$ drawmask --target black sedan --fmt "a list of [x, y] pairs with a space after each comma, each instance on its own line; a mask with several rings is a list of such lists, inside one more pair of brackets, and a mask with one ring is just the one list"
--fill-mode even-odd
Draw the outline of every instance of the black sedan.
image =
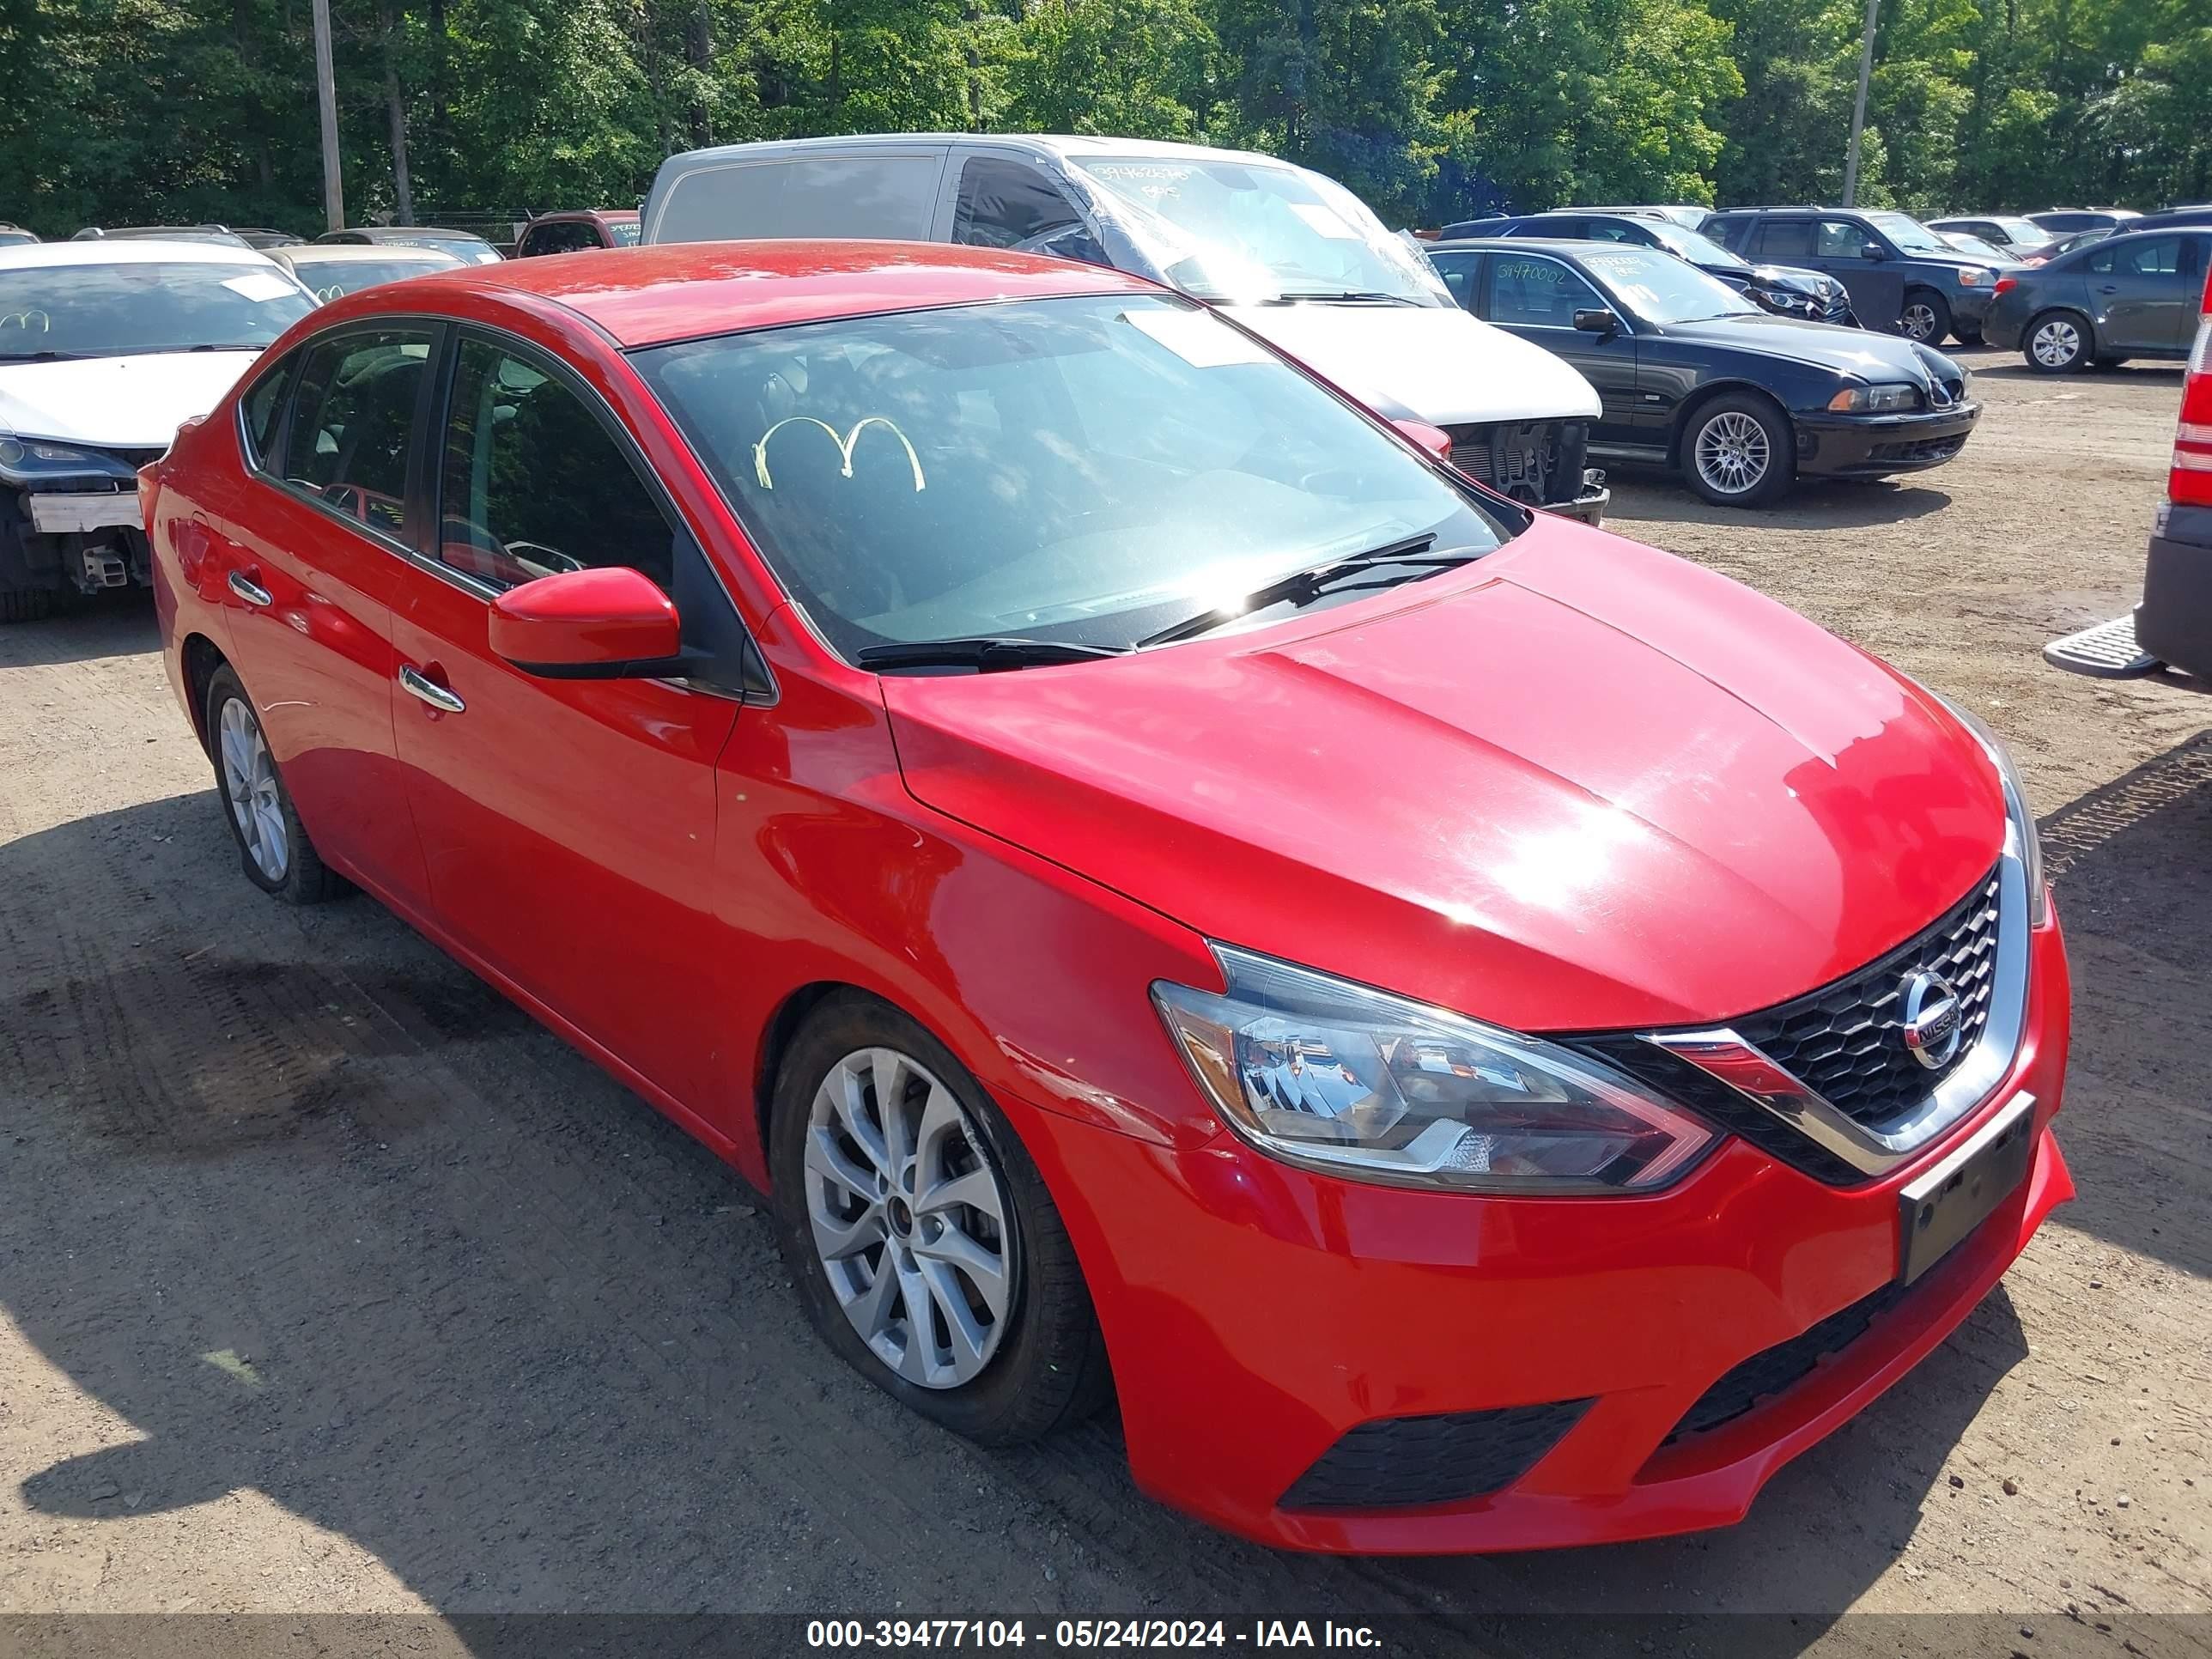
[[1994, 345], [2021, 349], [2030, 368], [2048, 374], [2071, 373], [2099, 363], [2112, 367], [2134, 357], [2178, 359], [2187, 356], [2193, 341], [2212, 244], [2212, 227], [2190, 229], [2118, 232], [2038, 265], [2003, 272], [1984, 326], [1984, 338]]
[[1717, 505], [1757, 506], [1775, 501], [1801, 476], [1871, 478], [1936, 467], [1960, 453], [1981, 412], [1969, 397], [1965, 369], [1938, 352], [1905, 339], [1767, 314], [1713, 278], [1657, 250], [1573, 240], [1526, 241], [1433, 244], [1429, 255], [1458, 301], [1481, 319], [1553, 352], [1577, 368], [1598, 392], [1602, 409], [1587, 445], [1592, 459], [1678, 469], [1691, 489]]
[[1438, 240], [1496, 237], [1588, 240], [1661, 248], [1700, 269], [1772, 313], [1846, 325], [1857, 326], [1844, 284], [1833, 276], [1808, 268], [1753, 264], [1698, 231], [1651, 210], [1561, 210], [1534, 214], [1467, 222], [1445, 228]]

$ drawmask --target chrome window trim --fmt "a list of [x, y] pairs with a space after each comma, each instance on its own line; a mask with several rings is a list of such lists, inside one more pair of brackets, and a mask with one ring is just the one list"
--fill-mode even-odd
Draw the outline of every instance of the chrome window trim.
[[[1641, 1039], [1693, 1064], [1864, 1175], [1879, 1177], [1910, 1160], [1989, 1099], [2008, 1074], [2019, 1053], [2025, 1022], [2030, 944], [2024, 842], [2019, 825], [2008, 821], [1999, 869], [1997, 940], [1989, 1019], [1978, 1042], [1941, 1083], [1886, 1133], [1863, 1125], [1788, 1073], [1729, 1027], [1639, 1033]], [[1729, 1062], [1762, 1064], [1790, 1081], [1792, 1088], [1757, 1094], [1741, 1086], [1729, 1076]]]

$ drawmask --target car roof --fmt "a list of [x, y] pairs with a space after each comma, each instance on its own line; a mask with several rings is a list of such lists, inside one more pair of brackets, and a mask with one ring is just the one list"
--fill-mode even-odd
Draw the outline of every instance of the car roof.
[[362, 291], [325, 308], [332, 316], [418, 308], [428, 295], [463, 293], [551, 301], [589, 320], [625, 349], [763, 327], [992, 301], [1123, 293], [1164, 294], [1168, 291], [1133, 275], [1086, 264], [986, 248], [844, 240], [672, 244], [562, 254], [490, 265], [465, 265]]
[[1016, 149], [1065, 159], [1089, 156], [1219, 161], [1250, 165], [1270, 165], [1291, 170], [1298, 165], [1279, 157], [1249, 151], [1160, 140], [1064, 134], [1013, 134], [963, 132], [906, 132], [867, 134], [757, 142], [712, 147], [671, 155], [669, 162], [710, 164], [714, 161], [769, 150], [799, 152], [909, 146], [920, 143], [959, 144]]
[[264, 253], [240, 243], [145, 238], [40, 243], [0, 247], [0, 267], [92, 265], [147, 263], [186, 264], [191, 263], [229, 264], [265, 267], [274, 263]]
[[426, 269], [446, 269], [463, 263], [459, 257], [441, 248], [420, 246], [380, 244], [310, 244], [278, 246], [264, 251], [267, 256], [284, 263], [337, 264], [360, 262], [387, 263], [412, 261], [422, 264]]

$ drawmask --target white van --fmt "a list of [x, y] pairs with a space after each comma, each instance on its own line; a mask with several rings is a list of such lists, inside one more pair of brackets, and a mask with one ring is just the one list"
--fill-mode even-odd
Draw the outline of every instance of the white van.
[[1601, 405], [1588, 381], [1558, 356], [1475, 319], [1456, 304], [1419, 251], [1389, 233], [1358, 198], [1326, 177], [1261, 155], [1150, 141], [1036, 135], [874, 135], [732, 145], [672, 155], [662, 164], [641, 213], [645, 244], [744, 239], [869, 238], [991, 246], [1087, 260], [1152, 277], [1221, 309], [1389, 416], [1412, 416], [1450, 433], [1456, 466], [1515, 498], [1596, 523], [1609, 499], [1601, 477], [1584, 470], [1585, 435]]

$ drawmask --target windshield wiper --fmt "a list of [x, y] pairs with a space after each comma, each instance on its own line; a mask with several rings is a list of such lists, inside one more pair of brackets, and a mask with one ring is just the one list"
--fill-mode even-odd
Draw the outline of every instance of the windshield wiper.
[[1295, 573], [1258, 589], [1231, 605], [1209, 610], [1138, 641], [1138, 649], [1194, 637], [1273, 605], [1287, 602], [1302, 606], [1348, 576], [1395, 565], [1440, 568], [1464, 564], [1483, 556], [1477, 550], [1462, 549], [1439, 554], [1431, 552], [1436, 536], [1427, 533]]
[[1303, 303], [1357, 302], [1382, 303], [1411, 307], [1418, 306], [1419, 302], [1406, 295], [1376, 290], [1301, 291], [1285, 291], [1260, 302], [1270, 306], [1285, 306]]
[[1128, 647], [1010, 636], [951, 639], [930, 641], [893, 642], [860, 648], [853, 659], [858, 665], [873, 670], [932, 666], [969, 666], [984, 672], [1079, 662], [1126, 654]]
[[84, 358], [87, 354], [48, 349], [27, 352], [0, 352], [0, 361], [13, 362], [76, 361]]

